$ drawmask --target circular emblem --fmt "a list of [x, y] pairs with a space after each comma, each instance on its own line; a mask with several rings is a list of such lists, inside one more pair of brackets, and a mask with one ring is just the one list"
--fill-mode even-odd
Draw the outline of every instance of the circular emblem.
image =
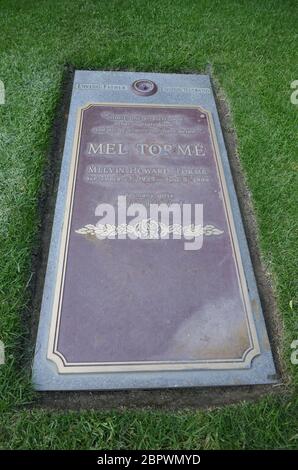
[[157, 91], [157, 86], [153, 81], [144, 79], [140, 79], [135, 81], [132, 83], [132, 88], [134, 92], [135, 93], [139, 95], [145, 96], [149, 96], [155, 94]]

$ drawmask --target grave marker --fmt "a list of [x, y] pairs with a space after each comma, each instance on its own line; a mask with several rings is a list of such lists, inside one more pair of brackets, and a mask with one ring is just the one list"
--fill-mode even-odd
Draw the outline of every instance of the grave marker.
[[145, 73], [76, 71], [75, 76], [48, 262], [33, 371], [34, 386], [39, 390], [113, 389], [255, 384], [273, 383], [275, 370], [248, 250], [210, 81], [208, 75], [188, 75]]

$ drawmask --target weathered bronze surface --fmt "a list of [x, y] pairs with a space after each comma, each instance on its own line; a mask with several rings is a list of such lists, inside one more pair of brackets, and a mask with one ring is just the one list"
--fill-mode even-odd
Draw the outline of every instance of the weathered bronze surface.
[[[153, 106], [90, 104], [79, 113], [67, 210], [65, 214], [65, 229], [60, 258], [60, 270], [58, 275], [49, 354], [63, 372], [78, 370], [116, 370], [189, 368], [194, 363], [202, 367], [247, 367], [259, 349], [251, 314], [242, 267], [230, 212], [230, 205], [223, 178], [211, 116], [199, 107]], [[204, 235], [202, 249], [189, 251], [184, 250], [184, 240], [97, 239], [94, 230], [99, 219], [96, 215], [97, 204], [104, 202], [116, 206], [118, 195], [126, 196], [127, 204], [140, 203], [147, 207], [151, 203], [203, 203], [204, 227], [210, 227], [211, 234]]]

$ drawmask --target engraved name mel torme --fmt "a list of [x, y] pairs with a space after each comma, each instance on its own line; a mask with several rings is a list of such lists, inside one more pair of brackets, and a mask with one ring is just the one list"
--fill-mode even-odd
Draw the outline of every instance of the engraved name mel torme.
[[92, 156], [99, 156], [101, 155], [105, 156], [114, 155], [121, 156], [128, 155], [132, 147], [137, 154], [147, 156], [175, 156], [198, 157], [205, 157], [206, 155], [205, 147], [202, 143], [184, 144], [158, 144], [154, 143], [150, 144], [142, 143], [131, 144], [121, 143], [95, 143], [89, 142], [87, 145], [87, 155]]

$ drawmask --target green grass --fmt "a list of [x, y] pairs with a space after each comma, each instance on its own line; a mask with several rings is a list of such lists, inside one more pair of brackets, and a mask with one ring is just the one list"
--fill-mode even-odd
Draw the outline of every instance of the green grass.
[[[297, 2], [284, 0], [242, 1], [119, 0], [19, 1], [0, 0], [0, 78], [6, 86], [6, 104], [0, 107], [0, 306], [0, 337], [6, 345], [6, 364], [0, 367], [0, 448], [249, 448], [298, 448], [298, 399], [297, 395], [298, 367], [290, 364], [291, 342], [298, 337], [298, 322], [295, 281], [297, 259], [295, 241], [297, 225], [297, 107], [290, 103], [290, 83], [297, 78]], [[284, 360], [291, 382], [282, 396], [268, 396], [254, 404], [245, 403], [208, 411], [171, 413], [139, 412], [51, 412], [23, 409], [26, 404], [33, 405], [36, 398], [30, 384], [30, 369], [21, 366], [26, 330], [22, 317], [31, 315], [28, 305], [32, 275], [30, 262], [40, 223], [37, 206], [55, 109], [58, 100], [65, 63], [80, 69], [121, 69], [168, 72], [189, 71], [204, 71], [211, 66], [214, 77], [228, 99], [238, 139], [238, 151], [251, 191], [260, 230], [260, 241], [264, 262], [274, 284], [283, 328], [282, 348]]]

